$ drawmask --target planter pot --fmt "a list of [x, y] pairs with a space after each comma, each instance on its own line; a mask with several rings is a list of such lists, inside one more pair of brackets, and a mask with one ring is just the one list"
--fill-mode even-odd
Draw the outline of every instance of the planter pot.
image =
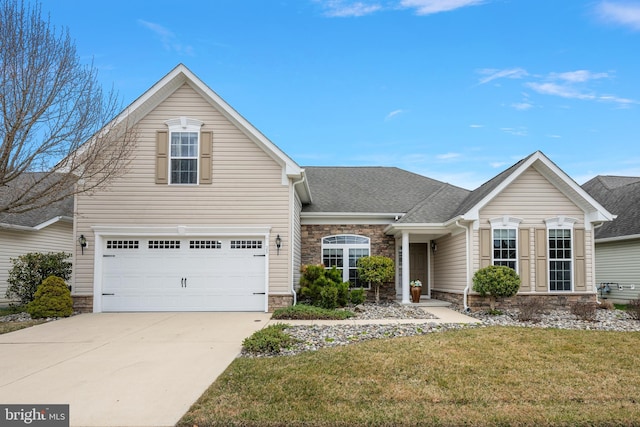
[[420, 302], [421, 291], [421, 287], [411, 287], [411, 295], [412, 301], [413, 303], [417, 303]]

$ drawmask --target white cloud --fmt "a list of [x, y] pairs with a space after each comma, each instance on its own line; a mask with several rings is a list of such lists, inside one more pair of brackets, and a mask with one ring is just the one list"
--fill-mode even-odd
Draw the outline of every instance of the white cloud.
[[579, 70], [575, 71], [559, 73], [552, 73], [548, 76], [552, 79], [556, 79], [563, 80], [568, 82], [575, 83], [586, 82], [592, 80], [606, 78], [611, 76], [607, 73], [594, 73], [590, 71], [586, 70]]
[[369, 3], [358, 1], [354, 2], [343, 0], [318, 0], [326, 10], [325, 15], [331, 17], [358, 17], [368, 15], [383, 9], [381, 5], [377, 3]]
[[524, 111], [529, 109], [533, 107], [534, 106], [530, 103], [526, 102], [523, 102], [519, 103], [515, 103], [511, 104], [511, 107], [515, 109], [520, 111]]
[[452, 152], [448, 153], [436, 155], [436, 159], [441, 160], [452, 160], [461, 157], [461, 154], [459, 153], [455, 153]]
[[564, 98], [588, 100], [592, 100], [596, 98], [595, 95], [583, 93], [573, 87], [549, 82], [543, 83], [530, 82], [526, 84], [528, 87], [541, 94], [559, 96]]
[[529, 75], [525, 69], [519, 68], [513, 68], [500, 70], [494, 69], [483, 69], [479, 70], [477, 72], [486, 76], [482, 78], [479, 81], [480, 84], [485, 84], [494, 80], [503, 78], [516, 79], [520, 79]]
[[479, 5], [485, 2], [485, 0], [401, 0], [400, 5], [406, 8], [415, 8], [418, 15], [426, 15], [450, 11], [460, 8], [470, 6]]
[[628, 27], [636, 31], [640, 30], [640, 4], [636, 3], [613, 1], [601, 1], [596, 7], [596, 14], [604, 21]]
[[390, 120], [396, 116], [405, 112], [405, 111], [401, 109], [398, 109], [391, 112], [385, 117], [385, 121], [386, 121]]
[[471, 124], [470, 127], [473, 128], [483, 128], [484, 126], [485, 125], [477, 124]]
[[160, 40], [166, 50], [174, 51], [180, 54], [193, 55], [194, 53], [192, 46], [182, 44], [177, 38], [174, 33], [162, 25], [140, 19], [138, 19], [138, 23], [144, 27], [152, 31]]
[[562, 137], [560, 135], [550, 134], [548, 135], [546, 135], [546, 137], [551, 138], [558, 139]]
[[505, 162], [492, 162], [491, 161], [490, 166], [495, 169], [503, 167], [507, 165], [509, 163]]
[[510, 128], [504, 127], [506, 128], [501, 128], [500, 130], [506, 133], [516, 136], [526, 136], [528, 135], [528, 131], [527, 129], [523, 127], [514, 128]]

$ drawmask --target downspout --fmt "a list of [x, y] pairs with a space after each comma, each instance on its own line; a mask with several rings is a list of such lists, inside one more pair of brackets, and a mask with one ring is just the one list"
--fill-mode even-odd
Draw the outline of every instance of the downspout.
[[[293, 202], [291, 206], [292, 208], [291, 216], [292, 220], [290, 224], [290, 231], [289, 235], [294, 236], [293, 228], [295, 223], [294, 219], [295, 211], [295, 186], [304, 182], [306, 178], [304, 172], [300, 175], [302, 176], [300, 180], [293, 182], [292, 189], [293, 193], [292, 198]], [[291, 263], [290, 261], [291, 268], [292, 280], [291, 285], [291, 289], [293, 297], [293, 305], [295, 306], [297, 303], [297, 294], [295, 290], [295, 284], [293, 281], [294, 273], [293, 268], [294, 270], [294, 250], [291, 250]]]
[[593, 277], [594, 275], [593, 281], [596, 299], [596, 303], [601, 306], [602, 302], [598, 299], [598, 290], [595, 286], [595, 230], [600, 227], [604, 224], [604, 222], [600, 222], [599, 224], [593, 226], [593, 235], [592, 239], [593, 243], [593, 263], [592, 261], [593, 269]]
[[471, 310], [468, 304], [468, 294], [470, 290], [470, 265], [471, 261], [470, 250], [470, 231], [469, 227], [463, 226], [460, 224], [460, 220], [456, 220], [455, 224], [456, 226], [465, 230], [465, 239], [466, 261], [466, 283], [465, 288], [463, 292], [463, 301], [464, 311], [468, 313]]

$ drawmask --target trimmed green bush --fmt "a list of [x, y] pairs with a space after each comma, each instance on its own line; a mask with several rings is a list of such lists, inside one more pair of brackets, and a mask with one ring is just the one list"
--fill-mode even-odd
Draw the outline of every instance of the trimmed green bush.
[[364, 282], [370, 282], [375, 291], [375, 299], [376, 303], [379, 303], [379, 289], [384, 283], [389, 282], [394, 278], [395, 272], [395, 268], [394, 261], [388, 257], [380, 256], [366, 256], [358, 259], [357, 263], [359, 278]]
[[243, 340], [242, 346], [245, 351], [256, 354], [270, 354], [279, 353], [281, 349], [289, 347], [298, 341], [283, 331], [289, 326], [285, 324], [274, 324], [256, 332], [249, 337]]
[[38, 287], [44, 280], [50, 276], [56, 276], [66, 281], [71, 277], [72, 268], [72, 264], [66, 261], [72, 254], [62, 252], [54, 253], [55, 252], [44, 253], [35, 252], [25, 254], [16, 258], [10, 258], [13, 266], [9, 271], [9, 276], [7, 280], [9, 285], [6, 294], [7, 299], [18, 300], [20, 305], [25, 305], [32, 301]]
[[349, 299], [349, 282], [342, 282], [342, 273], [335, 267], [327, 269], [322, 265], [307, 265], [302, 267], [302, 275], [300, 281], [301, 288], [300, 291], [301, 297], [307, 301], [312, 305], [328, 309], [347, 306]]
[[350, 303], [356, 305], [364, 303], [366, 299], [366, 293], [365, 289], [361, 288], [356, 288], [351, 290], [349, 295], [350, 301]]
[[303, 320], [343, 320], [354, 316], [355, 314], [350, 311], [342, 309], [336, 310], [330, 310], [315, 306], [304, 304], [296, 304], [298, 305], [281, 308], [274, 311], [272, 315], [272, 319]]
[[519, 289], [521, 282], [520, 278], [516, 272], [511, 267], [491, 265], [480, 269], [473, 275], [473, 290], [478, 293], [483, 297], [490, 295], [490, 307], [493, 312], [495, 309], [495, 303], [497, 298], [510, 297], [516, 295]]
[[67, 317], [73, 315], [73, 301], [68, 286], [62, 278], [54, 276], [48, 276], [38, 288], [35, 294], [33, 301], [26, 306], [26, 310], [33, 318], [52, 317]]

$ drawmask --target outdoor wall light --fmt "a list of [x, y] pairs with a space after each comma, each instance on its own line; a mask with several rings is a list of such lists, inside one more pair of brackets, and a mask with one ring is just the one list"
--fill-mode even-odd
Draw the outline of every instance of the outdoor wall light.
[[84, 249], [87, 245], [87, 240], [83, 234], [81, 234], [78, 240], [81, 247], [81, 253], [84, 254]]
[[430, 243], [431, 249], [434, 253], [437, 251], [437, 245], [435, 241], [433, 240], [432, 239]]
[[282, 240], [279, 234], [278, 234], [275, 240], [275, 242], [277, 250], [277, 254], [279, 255], [279, 252], [282, 244]]

